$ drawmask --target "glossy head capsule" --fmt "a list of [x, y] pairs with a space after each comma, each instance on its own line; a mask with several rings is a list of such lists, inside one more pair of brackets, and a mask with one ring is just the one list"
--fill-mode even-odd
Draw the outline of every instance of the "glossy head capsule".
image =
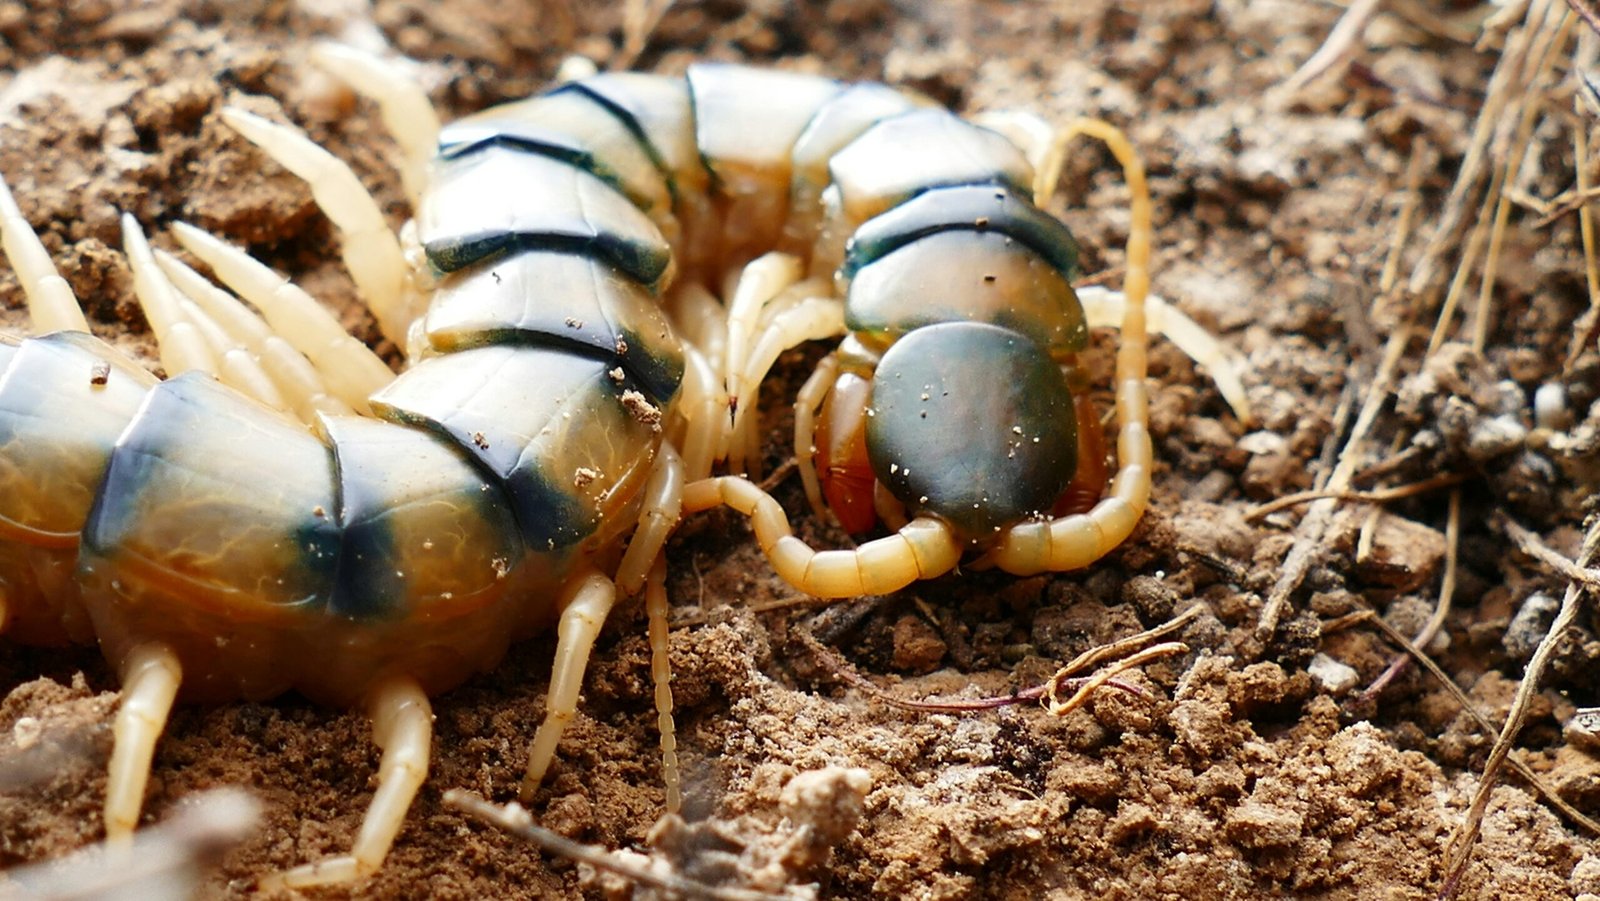
[[1060, 368], [1041, 347], [1016, 331], [981, 323], [944, 323], [913, 331], [886, 351], [875, 373], [867, 425], [869, 453], [875, 477], [911, 509], [936, 514], [969, 538], [981, 537], [1026, 517], [1047, 513], [1072, 476], [1076, 466], [1077, 437], [1073, 399]]

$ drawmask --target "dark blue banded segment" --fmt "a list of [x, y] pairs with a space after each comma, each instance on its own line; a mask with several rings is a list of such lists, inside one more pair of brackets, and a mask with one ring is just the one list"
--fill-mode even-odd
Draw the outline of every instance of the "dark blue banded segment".
[[108, 345], [84, 332], [58, 332], [12, 344], [0, 344], [0, 536], [44, 546], [76, 546], [117, 440], [158, 380]]
[[[551, 93], [572, 92], [580, 94], [591, 102], [603, 108], [632, 134], [657, 168], [674, 200], [678, 197], [678, 175], [670, 158], [673, 143], [662, 134], [652, 135], [650, 110], [645, 109], [647, 101], [637, 96], [642, 86], [667, 81], [657, 76], [637, 76], [641, 81], [632, 83], [618, 79], [621, 73], [608, 73], [565, 84], [552, 89]], [[683, 124], [687, 126], [688, 104], [687, 93], [680, 89], [675, 96], [683, 105]], [[675, 98], [668, 94], [668, 102]]]
[[486, 481], [481, 470], [445, 438], [434, 433], [379, 420], [354, 417], [325, 417], [320, 423], [333, 445], [339, 489], [338, 520], [343, 534], [338, 570], [328, 613], [352, 619], [402, 619], [447, 609], [478, 608], [499, 598], [505, 589], [507, 573], [525, 558], [516, 521], [498, 484]]
[[849, 240], [839, 278], [848, 281], [864, 266], [926, 236], [951, 231], [993, 232], [1005, 235], [1034, 250], [1069, 280], [1077, 275], [1078, 245], [1065, 225], [1002, 185], [964, 185], [927, 191], [864, 223]]
[[612, 108], [584, 92], [558, 88], [549, 93], [487, 110], [445, 126], [439, 136], [439, 162], [446, 163], [494, 147], [547, 156], [581, 168], [610, 184], [646, 213], [671, 215], [671, 193], [646, 141], [612, 112]]
[[605, 260], [652, 289], [668, 274], [672, 249], [651, 220], [622, 195], [592, 174], [553, 158], [492, 146], [480, 152], [437, 165], [432, 189], [424, 198], [417, 219], [420, 239], [431, 264], [442, 272], [455, 272], [473, 264], [526, 250], [543, 249], [588, 254]]
[[340, 550], [333, 468], [329, 449], [302, 426], [199, 373], [186, 373], [151, 388], [141, 409], [117, 444], [83, 535], [84, 553], [104, 560], [94, 565], [120, 570], [145, 589], [213, 608], [320, 608], [330, 599]]
[[822, 195], [831, 182], [829, 164], [832, 158], [869, 128], [887, 118], [900, 115], [931, 102], [884, 85], [868, 83], [849, 86], [818, 109], [791, 149], [792, 176], [790, 221], [786, 229], [786, 237], [793, 248], [806, 250], [816, 242], [823, 215]]
[[1021, 150], [1000, 134], [968, 122], [943, 108], [928, 108], [880, 120], [830, 159], [828, 166], [839, 209], [846, 221], [859, 224], [927, 190], [943, 187], [984, 184], [1003, 185], [1021, 198], [1032, 199], [1033, 168]]
[[711, 175], [703, 163], [696, 141], [696, 125], [688, 84], [685, 78], [609, 71], [573, 83], [564, 89], [583, 91], [609, 107], [617, 117], [642, 136], [653, 157], [664, 167], [674, 202], [674, 213], [681, 227], [677, 261], [679, 268], [694, 271], [718, 259], [721, 252], [720, 234], [724, 221], [714, 208], [710, 195]]
[[530, 553], [542, 553], [567, 547], [594, 535], [603, 522], [616, 526], [614, 509], [648, 469], [659, 441], [663, 411], [639, 391], [623, 369], [607, 361], [550, 347], [494, 345], [425, 359], [371, 399], [374, 410], [383, 418], [426, 427], [449, 437], [504, 486]]
[[1058, 355], [1080, 351], [1087, 345], [1088, 331], [1084, 311], [1071, 284], [1058, 268], [1030, 247], [1001, 232], [960, 230], [934, 233], [911, 242], [860, 268], [849, 283], [845, 305], [845, 324], [851, 333], [882, 348], [904, 333], [941, 322], [964, 321], [985, 322], [1018, 331]]
[[433, 297], [423, 325], [432, 348], [446, 353], [491, 344], [541, 344], [571, 349], [621, 366], [655, 404], [665, 406], [676, 395], [684, 370], [684, 349], [653, 295], [599, 259], [537, 249], [443, 279]]

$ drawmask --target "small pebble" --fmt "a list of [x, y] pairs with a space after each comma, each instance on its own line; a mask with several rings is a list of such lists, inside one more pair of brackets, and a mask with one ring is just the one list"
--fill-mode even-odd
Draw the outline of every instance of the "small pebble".
[[1590, 754], [1600, 753], [1600, 708], [1579, 708], [1564, 727], [1564, 738], [1569, 745]]
[[1325, 691], [1331, 694], [1343, 694], [1355, 686], [1359, 679], [1359, 674], [1353, 667], [1336, 660], [1324, 653], [1319, 652], [1313, 658], [1307, 669], [1308, 673], [1315, 678]]
[[1467, 452], [1469, 459], [1476, 463], [1483, 463], [1519, 449], [1526, 440], [1527, 430], [1515, 417], [1503, 415], [1480, 420], [1472, 426], [1468, 439]]
[[1540, 427], [1555, 430], [1565, 429], [1570, 423], [1570, 412], [1568, 408], [1566, 393], [1564, 386], [1558, 383], [1547, 383], [1540, 386], [1534, 394], [1535, 423]]
[[1503, 638], [1503, 644], [1508, 655], [1514, 660], [1525, 663], [1531, 658], [1536, 648], [1548, 632], [1559, 608], [1559, 602], [1556, 598], [1537, 591], [1528, 597], [1512, 619]]
[[42, 722], [37, 718], [30, 716], [22, 716], [13, 725], [13, 738], [17, 751], [27, 750], [37, 744], [42, 734]]

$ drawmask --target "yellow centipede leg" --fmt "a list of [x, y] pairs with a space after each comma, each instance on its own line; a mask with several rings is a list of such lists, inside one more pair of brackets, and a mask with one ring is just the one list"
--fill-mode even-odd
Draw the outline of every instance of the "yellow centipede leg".
[[264, 890], [293, 888], [353, 882], [375, 873], [380, 868], [402, 826], [415, 795], [426, 778], [430, 759], [433, 714], [426, 695], [414, 678], [394, 676], [379, 683], [368, 700], [376, 744], [384, 751], [379, 766], [378, 785], [350, 854], [328, 858], [263, 878], [258, 886]]
[[378, 103], [385, 126], [402, 150], [404, 162], [401, 172], [411, 206], [416, 209], [425, 184], [426, 169], [436, 150], [440, 122], [428, 96], [416, 79], [402, 69], [403, 63], [389, 60], [342, 44], [326, 42], [315, 46], [312, 51], [312, 61], [356, 92]]
[[634, 595], [644, 583], [649, 568], [660, 553], [680, 517], [685, 469], [682, 459], [672, 447], [664, 444], [660, 449], [650, 477], [645, 486], [639, 524], [619, 565], [614, 580], [619, 591], [626, 596]]
[[686, 479], [702, 479], [709, 475], [717, 445], [727, 421], [726, 410], [726, 395], [705, 356], [692, 346], [685, 346], [686, 362], [683, 397], [679, 407], [683, 417], [684, 429], [680, 439], [672, 442], [682, 450]]
[[34, 332], [40, 334], [63, 330], [88, 331], [87, 323], [77, 300], [70, 287], [58, 273], [46, 249], [18, 207], [4, 179], [0, 177], [0, 244], [15, 271], [28, 302], [29, 313]]
[[616, 598], [616, 589], [611, 580], [596, 572], [574, 581], [562, 601], [557, 633], [557, 647], [545, 718], [538, 729], [529, 751], [529, 761], [519, 797], [525, 802], [531, 800], [554, 758], [561, 734], [575, 715], [584, 672], [596, 638]]
[[[749, 458], [750, 469], [759, 461], [759, 436], [756, 428], [759, 418], [756, 408], [757, 393], [761, 383], [783, 352], [806, 342], [838, 337], [845, 334], [844, 304], [835, 298], [807, 297], [775, 317], [750, 350], [744, 375], [740, 381], [740, 394], [735, 396], [737, 407], [732, 432], [732, 449], [737, 452], [742, 442], [751, 449], [744, 456]], [[736, 471], [747, 469], [739, 455], [729, 457], [730, 468]]]
[[174, 286], [220, 327], [233, 343], [249, 350], [289, 409], [304, 423], [314, 423], [319, 412], [334, 415], [354, 415], [353, 407], [330, 394], [325, 380], [305, 356], [241, 301], [228, 292], [214, 285], [170, 253], [157, 249], [154, 253], [157, 262]]
[[824, 501], [815, 460], [818, 449], [815, 444], [816, 418], [820, 407], [837, 380], [840, 367], [837, 356], [832, 354], [821, 361], [799, 391], [795, 403], [795, 426], [794, 447], [797, 464], [808, 501], [818, 520], [826, 520]]
[[339, 230], [341, 256], [363, 299], [387, 336], [396, 341], [404, 341], [411, 318], [407, 312], [405, 277], [408, 269], [400, 243], [377, 203], [347, 164], [316, 144], [297, 128], [275, 123], [238, 108], [225, 107], [220, 114], [226, 124], [307, 183], [318, 206]]
[[165, 726], [182, 679], [182, 668], [173, 650], [163, 643], [150, 643], [135, 647], [124, 661], [121, 705], [115, 718], [113, 751], [109, 769], [104, 815], [107, 838], [111, 844], [126, 845], [137, 825], [150, 772], [156, 743]]

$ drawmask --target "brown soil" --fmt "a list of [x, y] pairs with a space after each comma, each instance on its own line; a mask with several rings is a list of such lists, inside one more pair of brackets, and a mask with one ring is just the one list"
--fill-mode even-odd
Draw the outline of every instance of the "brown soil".
[[[1294, 514], [1247, 525], [1253, 505], [1312, 484], [1347, 426], [1338, 410], [1348, 382], [1398, 321], [1392, 305], [1367, 315], [1395, 232], [1412, 147], [1424, 148], [1418, 232], [1428, 234], [1463, 155], [1497, 51], [1472, 48], [1474, 5], [1378, 16], [1357, 41], [1355, 65], [1277, 108], [1263, 99], [1322, 43], [1340, 12], [1333, 4], [1199, 2], [898, 4], [869, 0], [806, 4], [679, 3], [656, 29], [638, 67], [673, 72], [700, 58], [743, 60], [913, 85], [963, 110], [1023, 106], [1059, 120], [1088, 112], [1125, 124], [1150, 163], [1157, 206], [1156, 288], [1245, 354], [1257, 431], [1229, 415], [1206, 374], [1162, 342], [1152, 355], [1152, 425], [1158, 456], [1154, 505], [1132, 541], [1086, 572], [1030, 580], [969, 573], [813, 618], [804, 608], [756, 615], [751, 608], [793, 593], [773, 580], [738, 518], [711, 514], [687, 524], [670, 549], [675, 616], [697, 620], [672, 632], [672, 657], [689, 820], [727, 820], [719, 832], [752, 841], [783, 827], [780, 794], [795, 773], [832, 765], [864, 768], [873, 779], [862, 821], [818, 867], [790, 861], [792, 880], [820, 882], [825, 898], [1426, 898], [1440, 888], [1443, 845], [1462, 818], [1490, 743], [1433, 680], [1410, 670], [1373, 704], [1353, 700], [1395, 653], [1370, 627], [1324, 632], [1320, 624], [1369, 605], [1412, 633], [1438, 598], [1446, 505], [1442, 491], [1389, 507], [1370, 557], [1356, 559], [1362, 507], [1336, 522], [1277, 634], [1262, 642], [1252, 629], [1293, 539]], [[229, 101], [294, 120], [355, 167], [400, 224], [408, 214], [374, 110], [337, 92], [305, 62], [309, 42], [354, 26], [292, 3], [164, 0], [141, 6], [55, 0], [0, 5], [0, 167], [101, 333], [149, 359], [148, 338], [118, 252], [117, 211], [132, 211], [165, 247], [164, 224], [182, 218], [238, 240], [339, 310], [357, 334], [377, 338], [330, 249], [330, 231], [302, 186], [233, 137], [216, 114]], [[1490, 517], [1504, 510], [1573, 554], [1590, 470], [1519, 444], [1508, 453], [1468, 453], [1472, 426], [1502, 409], [1529, 425], [1531, 390], [1556, 376], [1585, 298], [1574, 216], [1547, 223], [1519, 208], [1502, 250], [1497, 313], [1485, 357], [1456, 355], [1455, 378], [1416, 379], [1376, 433], [1383, 447], [1421, 446], [1390, 479], [1398, 483], [1453, 468], [1469, 472], [1455, 610], [1431, 652], [1490, 715], [1503, 716], [1531, 644], [1507, 624], [1528, 595], [1565, 587], [1541, 567], [1508, 552]], [[367, 804], [377, 757], [364, 717], [289, 699], [178, 711], [160, 746], [145, 812], [152, 823], [205, 787], [243, 785], [266, 802], [266, 821], [208, 883], [211, 895], [248, 895], [259, 875], [347, 849]], [[542, 707], [553, 641], [525, 643], [495, 672], [437, 699], [433, 770], [382, 873], [350, 894], [383, 897], [578, 897], [602, 891], [575, 867], [467, 820], [440, 801], [456, 786], [508, 801]], [[0, 867], [58, 857], [98, 839], [116, 681], [96, 652], [0, 647]], [[640, 848], [663, 808], [643, 617], [635, 605], [617, 612], [592, 661], [582, 706], [533, 814], [560, 833], [608, 848]], [[449, 5], [379, 0], [370, 18], [394, 46], [420, 61], [440, 110], [451, 116], [536, 90], [570, 52], [608, 60], [622, 32], [614, 13], [470, 0]], [[1029, 704], [977, 715], [905, 713], [850, 687], [796, 635], [815, 629], [857, 670], [901, 697], [1000, 695], [1037, 682], [1087, 647], [1154, 625], [1198, 598], [1211, 608], [1181, 636], [1194, 650], [1130, 676], [1150, 697], [1109, 690], [1062, 719]], [[1515, 778], [1495, 791], [1461, 898], [1552, 898], [1600, 891], [1600, 854]], [[1596, 701], [1594, 624], [1585, 617], [1534, 709], [1518, 755], [1582, 810], [1600, 813], [1600, 762], [1564, 741], [1560, 723]], [[1128, 221], [1123, 184], [1104, 153], [1085, 149], [1068, 165], [1061, 211], [1086, 247], [1089, 271], [1117, 267]], [[1572, 187], [1570, 137], [1549, 121], [1521, 190], [1545, 198]], [[1336, 692], [1306, 670], [1320, 650], [1359, 676]], [[788, 360], [766, 408], [778, 411], [819, 350]], [[1600, 394], [1592, 350], [1568, 384], [1579, 412]], [[0, 273], [0, 328], [24, 329], [15, 277]], [[826, 544], [841, 538], [805, 514], [802, 535]], [[804, 508], [792, 479], [779, 490], [791, 512]], [[767, 467], [785, 456], [776, 421]]]

